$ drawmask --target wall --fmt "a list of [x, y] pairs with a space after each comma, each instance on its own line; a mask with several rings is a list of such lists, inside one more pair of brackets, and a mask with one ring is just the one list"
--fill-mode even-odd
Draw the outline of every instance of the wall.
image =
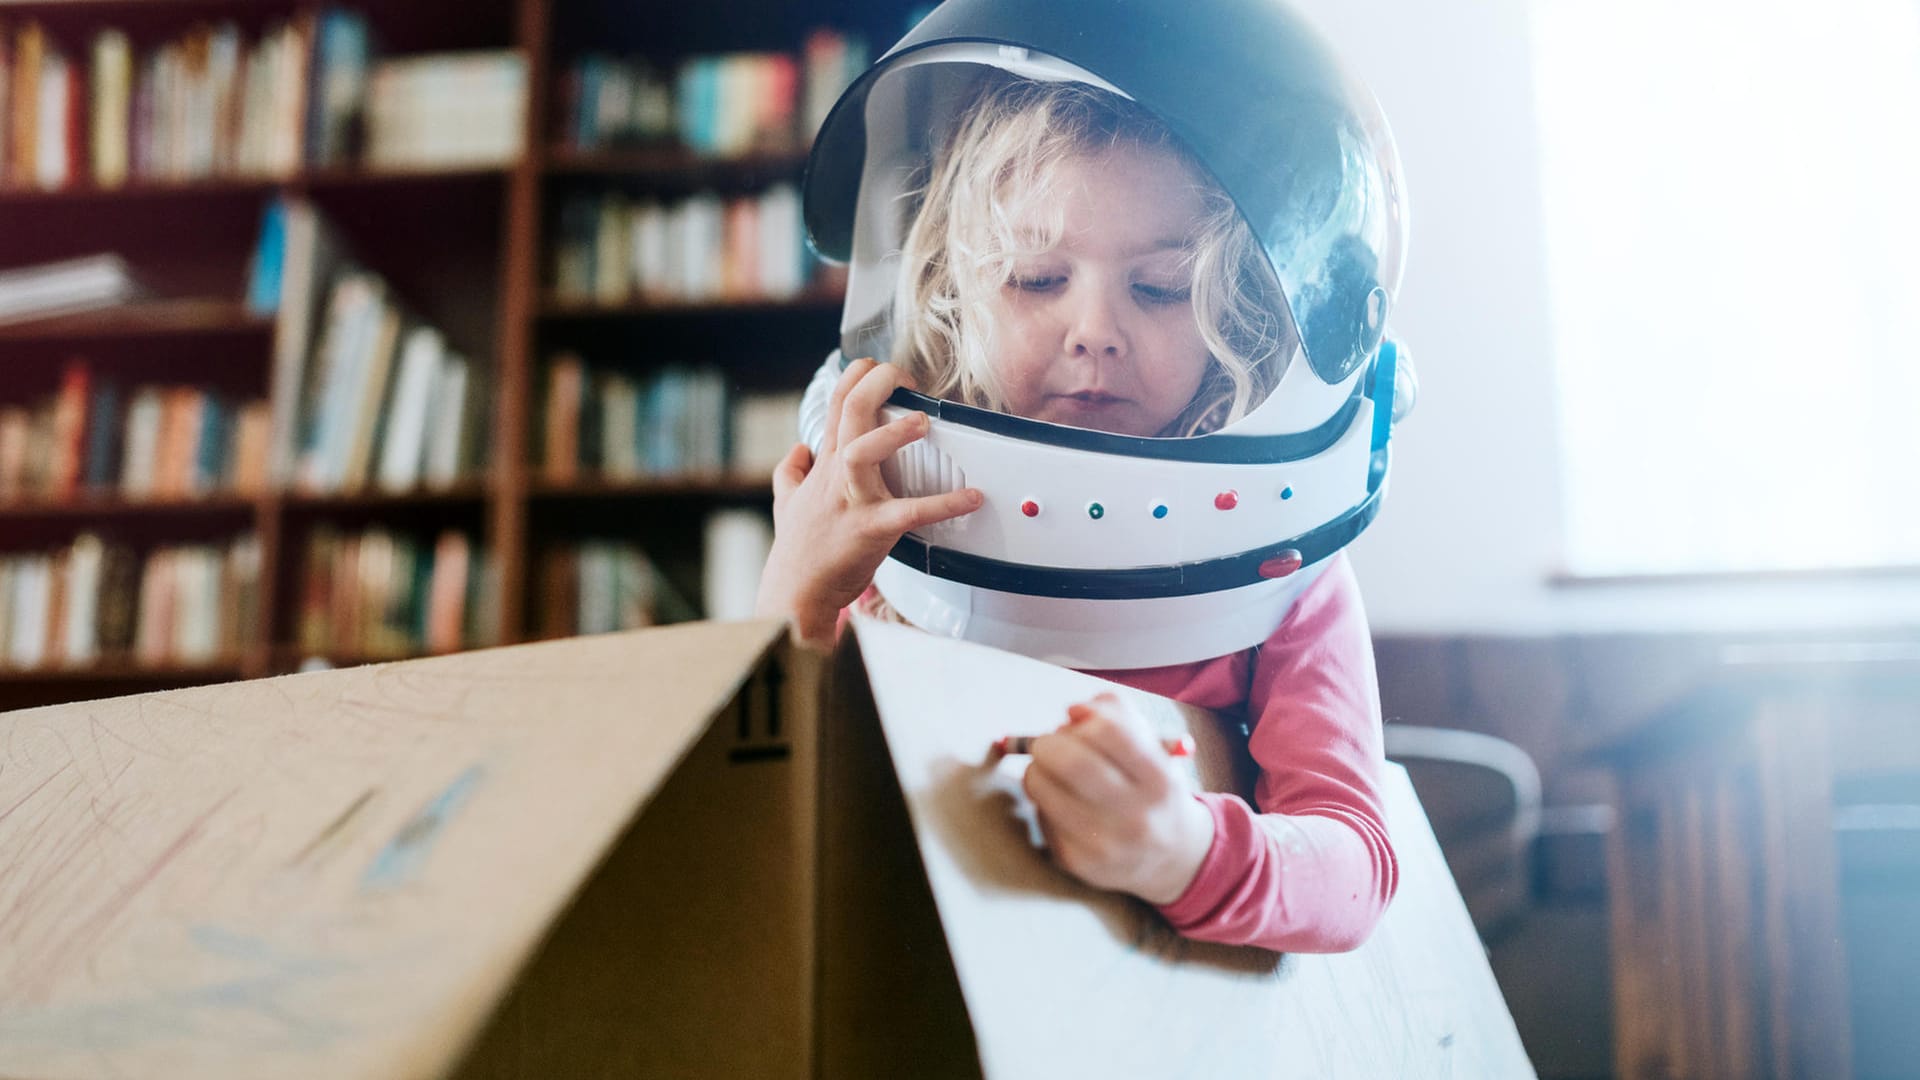
[[1383, 633], [1725, 630], [1920, 626], [1920, 574], [1851, 578], [1639, 584], [1552, 585], [1560, 531], [1554, 386], [1531, 98], [1527, 0], [1293, 0], [1321, 25], [1380, 98], [1396, 132], [1412, 200], [1411, 256], [1392, 330], [1413, 352], [1422, 381], [1420, 404], [1399, 433], [1391, 492], [1380, 519], [1353, 548], [1375, 628]]

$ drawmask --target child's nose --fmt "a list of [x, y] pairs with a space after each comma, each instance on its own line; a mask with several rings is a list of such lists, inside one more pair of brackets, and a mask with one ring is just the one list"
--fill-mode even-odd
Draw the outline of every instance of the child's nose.
[[1099, 359], [1115, 359], [1125, 354], [1128, 342], [1116, 303], [1100, 291], [1085, 288], [1076, 299], [1071, 311], [1066, 344], [1069, 355]]

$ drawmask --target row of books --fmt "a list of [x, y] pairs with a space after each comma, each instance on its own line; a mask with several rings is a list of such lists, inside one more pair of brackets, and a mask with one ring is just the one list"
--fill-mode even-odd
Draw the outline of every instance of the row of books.
[[364, 164], [373, 168], [442, 168], [505, 165], [519, 158], [524, 149], [527, 77], [524, 55], [515, 49], [427, 55], [383, 61], [374, 65], [367, 84]]
[[823, 28], [809, 35], [800, 56], [774, 52], [736, 53], [689, 58], [670, 71], [641, 58], [588, 54], [570, 66], [561, 87], [559, 127], [567, 147], [580, 152], [631, 144], [676, 142], [704, 156], [735, 156], [757, 150], [789, 151], [805, 146], [843, 90], [867, 65], [868, 51], [863, 40]]
[[288, 198], [270, 206], [256, 255], [248, 302], [257, 310], [277, 312], [273, 409], [286, 418], [272, 456], [272, 474], [282, 484], [310, 493], [356, 492], [371, 487], [398, 493], [423, 484], [441, 488], [476, 473], [485, 457], [487, 386], [482, 370], [453, 348], [439, 331], [411, 314], [383, 279], [354, 260], [338, 234], [307, 200]]
[[577, 353], [561, 353], [548, 361], [538, 435], [543, 476], [549, 483], [568, 484], [586, 476], [618, 481], [686, 475], [767, 474], [793, 443], [799, 394], [734, 394], [722, 373], [715, 369], [672, 366], [643, 377], [619, 368], [590, 369]]
[[300, 648], [311, 653], [376, 658], [447, 652], [493, 644], [498, 617], [498, 580], [485, 549], [460, 530], [443, 530], [430, 544], [417, 537], [377, 528], [352, 533], [322, 526], [309, 535], [296, 633]]
[[554, 252], [553, 277], [555, 299], [566, 304], [618, 304], [637, 299], [659, 302], [704, 302], [720, 300], [786, 300], [802, 292], [813, 280], [819, 263], [806, 248], [799, 193], [794, 184], [781, 182], [754, 196], [727, 198], [711, 193], [698, 194], [673, 203], [635, 201], [618, 193], [573, 196], [561, 204]]
[[10, 667], [26, 669], [85, 665], [106, 658], [132, 657], [147, 665], [207, 663], [234, 656], [243, 647], [261, 639], [259, 596], [261, 550], [257, 537], [247, 533], [225, 545], [189, 545], [154, 549], [141, 558], [133, 549], [84, 532], [69, 547], [49, 554], [18, 555], [0, 559], [0, 659]]
[[115, 493], [129, 499], [188, 499], [223, 492], [251, 497], [265, 488], [271, 422], [266, 401], [232, 402], [202, 387], [147, 385], [122, 389], [115, 381], [98, 379], [85, 361], [71, 361], [65, 369], [57, 395], [38, 406], [0, 408], [0, 501], [71, 501], [83, 492], [96, 495]]
[[315, 69], [310, 69], [315, 23], [303, 19], [277, 24], [249, 44], [234, 24], [200, 25], [137, 56], [128, 34], [119, 29], [102, 29], [87, 42], [58, 43], [31, 19], [14, 29], [3, 63], [8, 68], [9, 108], [0, 112], [9, 129], [6, 177], [13, 185], [57, 188], [85, 179], [110, 188], [133, 178], [179, 180], [217, 176], [284, 175], [297, 169], [305, 156], [302, 138]]
[[196, 25], [179, 36], [138, 53], [125, 30], [102, 28], [84, 42], [59, 42], [33, 19], [0, 28], [0, 178], [14, 186], [56, 189], [86, 180], [105, 188], [131, 179], [178, 181], [223, 176], [286, 176], [303, 167], [342, 165], [365, 156], [370, 164], [393, 166], [506, 161], [520, 154], [526, 101], [524, 56], [512, 51], [422, 56], [375, 62], [367, 18], [359, 12], [327, 7], [272, 24], [252, 41], [231, 21]]
[[539, 628], [542, 637], [553, 638], [621, 631], [700, 618], [698, 610], [660, 571], [636, 543], [612, 540], [590, 540], [548, 548], [541, 558]]

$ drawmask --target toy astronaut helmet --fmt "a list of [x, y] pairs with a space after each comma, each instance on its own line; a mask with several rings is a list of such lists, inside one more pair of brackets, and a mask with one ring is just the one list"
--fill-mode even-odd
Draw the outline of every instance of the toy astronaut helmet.
[[1412, 380], [1384, 331], [1401, 274], [1407, 227], [1399, 160], [1375, 99], [1343, 69], [1317, 31], [1279, 1], [946, 0], [847, 89], [817, 134], [804, 179], [804, 216], [812, 245], [826, 259], [849, 264], [840, 346], [815, 377], [801, 409], [801, 435], [818, 448], [829, 392], [848, 357], [891, 357], [903, 245], [938, 144], [985, 77], [1080, 81], [1130, 100], [1156, 119], [1236, 205], [1272, 270], [1293, 340], [1270, 392], [1235, 421], [1195, 437], [1141, 438], [1043, 422], [900, 389], [888, 402], [887, 419], [915, 409], [931, 417], [930, 431], [883, 470], [895, 495], [927, 495], [971, 484], [987, 495], [979, 511], [904, 536], [875, 576], [876, 587], [906, 619], [925, 629], [1084, 669], [1126, 669], [1182, 663], [1231, 653], [1266, 639], [1321, 568], [1375, 517], [1385, 487], [1391, 419], [1411, 401]]

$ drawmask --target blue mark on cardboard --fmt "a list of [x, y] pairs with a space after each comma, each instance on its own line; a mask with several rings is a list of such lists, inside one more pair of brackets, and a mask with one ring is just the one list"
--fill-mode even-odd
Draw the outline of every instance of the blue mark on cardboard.
[[458, 811], [482, 778], [483, 770], [477, 764], [464, 772], [428, 804], [404, 824], [389, 844], [378, 853], [362, 880], [363, 888], [383, 888], [401, 885], [417, 875], [446, 823]]

